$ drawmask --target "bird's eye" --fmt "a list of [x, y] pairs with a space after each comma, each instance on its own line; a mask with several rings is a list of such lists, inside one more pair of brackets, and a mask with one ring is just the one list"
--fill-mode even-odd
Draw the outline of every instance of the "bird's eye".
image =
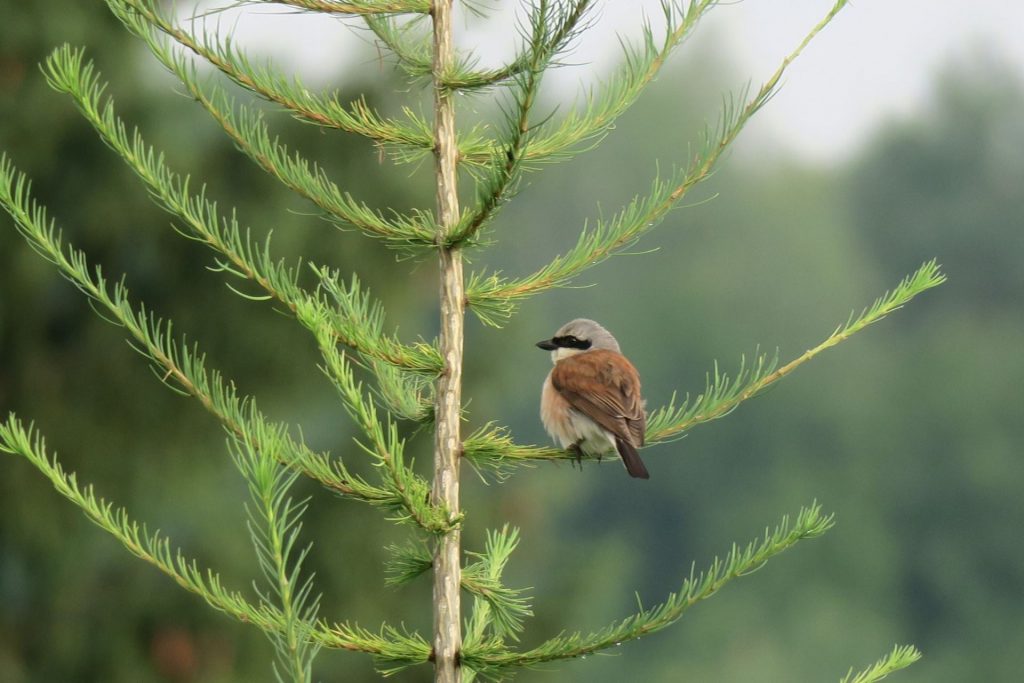
[[569, 344], [575, 344], [579, 341], [578, 340], [575, 336], [570, 335], [565, 337], [565, 341]]

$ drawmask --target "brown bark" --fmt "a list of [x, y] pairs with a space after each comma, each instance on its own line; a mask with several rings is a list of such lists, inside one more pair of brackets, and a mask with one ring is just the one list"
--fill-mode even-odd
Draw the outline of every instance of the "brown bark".
[[[444, 362], [444, 370], [437, 383], [435, 455], [432, 497], [434, 502], [445, 506], [454, 517], [459, 511], [459, 468], [462, 449], [460, 431], [464, 306], [465, 299], [461, 251], [441, 245], [439, 249], [440, 273], [440, 348]], [[452, 93], [440, 85], [441, 77], [452, 60], [452, 0], [435, 0], [432, 11], [434, 26], [435, 122], [435, 145], [437, 184], [437, 216], [439, 228], [439, 244], [456, 223], [459, 213], [457, 190], [457, 154]], [[460, 683], [460, 652], [462, 643], [460, 597], [461, 567], [461, 531], [454, 527], [438, 539], [434, 557], [434, 637], [433, 648], [436, 683]]]

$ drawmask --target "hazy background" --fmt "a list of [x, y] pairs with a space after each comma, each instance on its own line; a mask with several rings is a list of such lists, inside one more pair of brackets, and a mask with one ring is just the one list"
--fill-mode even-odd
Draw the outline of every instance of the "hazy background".
[[[1024, 9], [1001, 1], [963, 5], [862, 0], [846, 10], [790, 71], [784, 89], [747, 130], [711, 179], [636, 249], [588, 272], [576, 287], [536, 298], [501, 332], [470, 319], [467, 331], [467, 431], [494, 419], [509, 424], [518, 441], [544, 443], [535, 403], [550, 360], [532, 346], [571, 316], [594, 316], [614, 332], [644, 377], [650, 407], [701, 388], [716, 359], [727, 370], [759, 346], [794, 358], [927, 259], [938, 257], [950, 282], [816, 360], [766, 394], [681, 441], [644, 450], [652, 480], [631, 481], [617, 464], [537, 467], [496, 486], [466, 471], [467, 548], [479, 548], [486, 529], [508, 522], [521, 528], [523, 541], [508, 570], [509, 584], [533, 586], [536, 613], [522, 642], [527, 647], [564, 629], [593, 630], [662, 599], [689, 571], [815, 499], [837, 515], [838, 526], [823, 539], [807, 542], [696, 608], [673, 628], [600, 657], [520, 674], [522, 681], [828, 681], [869, 663], [896, 643], [915, 643], [927, 656], [899, 681], [1015, 681], [1024, 662], [1023, 422], [1024, 272], [1024, 54], [1017, 38]], [[225, 288], [208, 251], [177, 236], [134, 177], [97, 138], [66, 98], [47, 89], [35, 65], [64, 40], [89, 47], [125, 118], [167, 153], [170, 166], [208, 182], [211, 194], [260, 234], [272, 228], [277, 250], [357, 272], [383, 300], [403, 339], [434, 336], [434, 263], [396, 261], [384, 247], [330, 227], [252, 166], [99, 5], [0, 2], [0, 147], [25, 171], [71, 241], [111, 274], [125, 272], [132, 292], [186, 334], [273, 417], [300, 425], [311, 444], [359, 462], [342, 409], [318, 370], [311, 338], [269, 305], [244, 301]], [[227, 456], [222, 431], [197, 404], [163, 389], [116, 329], [93, 315], [78, 292], [27, 247], [6, 217], [0, 219], [0, 409], [37, 422], [67, 468], [243, 590], [255, 576], [241, 504], [247, 495]], [[271, 646], [261, 634], [217, 614], [130, 555], [68, 505], [26, 461], [0, 457], [0, 681], [270, 681]], [[664, 168], [683, 162], [704, 121], [716, 119], [722, 96], [770, 73], [830, 3], [749, 1], [721, 6], [598, 150], [532, 175], [494, 228], [495, 249], [473, 256], [471, 268], [501, 268], [513, 276], [531, 271], [571, 245], [584, 220], [613, 213]], [[326, 617], [374, 628], [383, 621], [429, 630], [429, 582], [395, 590], [382, 587], [383, 544], [405, 537], [373, 511], [303, 485], [312, 502], [306, 525]], [[357, 29], [295, 16], [221, 17], [248, 42], [303, 72], [311, 84], [364, 93], [385, 111], [402, 104], [408, 90]], [[430, 206], [430, 164], [394, 169], [365, 142], [277, 118], [274, 129], [326, 166], [342, 187], [378, 206]], [[544, 94], [550, 107], [614, 67], [614, 31], [635, 32], [639, 2], [603, 4], [604, 32], [584, 40]], [[366, 657], [325, 651], [318, 660], [319, 680], [375, 680]], [[511, 38], [472, 19], [461, 27], [463, 44], [497, 45], [487, 59], [500, 59]], [[415, 441], [421, 468], [428, 465], [429, 438]], [[401, 681], [428, 681], [426, 667], [396, 676]], [[489, 112], [485, 99], [466, 98], [466, 111]]]

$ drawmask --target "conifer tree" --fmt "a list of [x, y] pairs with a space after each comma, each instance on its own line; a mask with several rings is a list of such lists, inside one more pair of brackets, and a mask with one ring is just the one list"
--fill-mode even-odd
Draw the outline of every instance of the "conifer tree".
[[[574, 282], [581, 273], [635, 244], [708, 175], [750, 118], [773, 97], [788, 66], [847, 3], [839, 0], [759, 88], [725, 103], [719, 122], [705, 131], [703, 142], [677, 170], [653, 177], [649, 190], [612, 215], [581, 229], [575, 245], [532, 273], [515, 276], [477, 270], [465, 275], [463, 254], [504, 238], [497, 219], [527, 174], [598, 144], [715, 4], [714, 0], [664, 0], [660, 25], [646, 24], [639, 44], [627, 45], [620, 71], [568, 113], [537, 111], [540, 81], [595, 18], [593, 0], [533, 0], [525, 5], [519, 53], [500, 68], [479, 68], [476, 56], [453, 45], [451, 0], [262, 0], [303, 12], [361, 20], [410, 81], [433, 93], [433, 119], [408, 108], [398, 117], [384, 116], [359, 97], [346, 103], [339, 92], [315, 92], [269, 63], [253, 61], [229, 36], [195, 31], [175, 20], [157, 0], [105, 0], [108, 7], [255, 164], [316, 207], [326, 220], [387, 244], [405, 258], [438, 260], [440, 335], [435, 341], [401, 341], [384, 320], [384, 306], [351, 275], [309, 261], [295, 266], [276, 258], [271, 240], [254, 240], [233, 209], [224, 211], [197, 182], [178, 173], [119, 115], [85, 49], [66, 45], [55, 49], [42, 68], [49, 85], [70, 97], [104, 142], [130, 167], [155, 202], [172, 214], [181, 235], [209, 247], [215, 265], [241, 297], [270, 301], [310, 332], [322, 356], [322, 370], [358, 431], [357, 448], [345, 458], [369, 458], [376, 466], [372, 477], [353, 474], [342, 457], [310, 449], [296, 427], [276, 421], [207, 362], [198, 344], [186, 341], [131, 294], [123, 277], [111, 279], [63, 235], [55, 219], [33, 198], [28, 180], [5, 155], [0, 162], [0, 202], [29, 246], [76, 286], [100, 315], [119, 327], [168, 388], [196, 399], [226, 430], [230, 455], [249, 488], [249, 528], [264, 583], [253, 595], [225, 585], [216, 571], [179, 552], [170, 537], [147, 527], [63, 468], [36, 426], [11, 413], [0, 426], [0, 450], [26, 458], [70, 501], [129, 551], [220, 612], [265, 631], [276, 647], [273, 669], [278, 680], [311, 681], [313, 660], [325, 647], [370, 655], [383, 675], [416, 666], [432, 666], [437, 682], [505, 679], [521, 669], [586, 656], [652, 633], [677, 621], [688, 609], [802, 540], [821, 536], [833, 522], [815, 503], [691, 574], [663, 601], [592, 633], [568, 630], [525, 650], [517, 644], [532, 606], [524, 591], [504, 584], [501, 573], [520, 540], [516, 528], [491, 530], [484, 548], [464, 549], [460, 533], [467, 519], [459, 498], [461, 463], [504, 478], [520, 465], [577, 457], [561, 449], [520, 444], [496, 422], [463, 435], [463, 330], [467, 309], [484, 325], [504, 326], [525, 298]], [[308, 477], [339, 496], [376, 507], [409, 531], [409, 544], [394, 548], [387, 579], [396, 584], [433, 576], [433, 633], [408, 633], [399, 615], [376, 630], [324, 617], [311, 576], [302, 567], [310, 545], [300, 534], [304, 503], [289, 492], [299, 477]], [[234, 101], [223, 85], [199, 75], [198, 64], [210, 65], [235, 85], [317, 127], [368, 137], [397, 165], [433, 158], [437, 205], [405, 212], [376, 210], [349, 194], [316, 163], [280, 141], [254, 104]], [[801, 356], [782, 364], [766, 353], [742, 362], [731, 376], [714, 368], [701, 394], [650, 411], [646, 443], [662, 443], [727, 414], [815, 356], [850, 337], [945, 279], [930, 261]], [[406, 457], [402, 423], [425, 425], [434, 433], [433, 477], [418, 475]], [[499, 100], [504, 117], [491, 126], [459, 127], [458, 94]], [[841, 679], [849, 683], [876, 681], [918, 659], [916, 648], [897, 647], [868, 669]]]

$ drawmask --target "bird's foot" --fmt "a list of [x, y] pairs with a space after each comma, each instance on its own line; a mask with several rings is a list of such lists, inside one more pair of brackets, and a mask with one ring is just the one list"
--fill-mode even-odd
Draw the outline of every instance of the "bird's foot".
[[580, 466], [579, 467], [582, 472], [582, 463], [583, 453], [579, 441], [570, 445], [567, 450], [571, 453], [576, 466]]

